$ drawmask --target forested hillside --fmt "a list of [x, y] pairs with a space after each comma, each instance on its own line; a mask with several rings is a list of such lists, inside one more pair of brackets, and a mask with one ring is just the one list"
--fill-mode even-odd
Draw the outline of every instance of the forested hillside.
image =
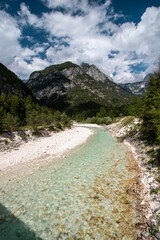
[[27, 97], [29, 95], [33, 96], [31, 92], [27, 86], [20, 80], [16, 74], [11, 71], [6, 67], [2, 64], [0, 62], [0, 94], [4, 93], [5, 94], [12, 93], [10, 94], [15, 94], [21, 97]]
[[34, 102], [30, 95], [26, 98], [20, 98], [19, 96], [15, 95], [7, 94], [9, 95], [1, 94], [0, 97], [0, 130], [1, 132], [6, 131], [14, 131], [16, 130], [30, 128], [37, 129], [37, 127], [41, 127], [42, 128], [47, 127], [53, 130], [63, 129], [65, 127], [70, 127], [70, 121], [65, 113], [61, 113], [58, 111], [53, 112], [53, 110], [39, 105], [39, 104]]
[[95, 65], [90, 65], [86, 63], [82, 63], [81, 65], [77, 65], [71, 62], [66, 62], [64, 63], [50, 66], [43, 70], [34, 72], [30, 76], [27, 85], [30, 89], [35, 97], [43, 104], [57, 110], [65, 110], [69, 116], [76, 119], [83, 120], [87, 117], [91, 117], [96, 115], [100, 110], [103, 106], [110, 115], [117, 116], [117, 110], [120, 114], [120, 111], [125, 108], [122, 106], [126, 105], [133, 95], [112, 81], [110, 77], [101, 72]]
[[0, 132], [9, 131], [13, 131], [25, 128], [32, 128], [36, 129], [38, 127], [49, 127], [56, 130], [61, 129], [67, 126], [70, 127], [70, 121], [65, 113], [61, 113], [58, 111], [54, 111], [46, 107], [41, 106], [32, 94], [26, 85], [11, 71], [2, 64], [0, 64]]
[[132, 102], [128, 105], [128, 114], [130, 115], [139, 116], [142, 120], [142, 125], [141, 130], [144, 139], [151, 143], [155, 143], [159, 145], [160, 145], [160, 70], [159, 70], [152, 76], [151, 77], [148, 83], [148, 87], [146, 92], [145, 92], [141, 98], [137, 98], [135, 97]]

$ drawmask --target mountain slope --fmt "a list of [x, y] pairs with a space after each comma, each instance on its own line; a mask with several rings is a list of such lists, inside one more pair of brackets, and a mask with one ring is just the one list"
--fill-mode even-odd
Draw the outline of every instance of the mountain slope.
[[143, 80], [143, 81], [132, 83], [120, 84], [121, 87], [130, 92], [134, 94], [139, 96], [143, 94], [147, 89], [148, 85], [148, 82], [151, 76], [155, 75], [151, 73], [150, 73], [148, 74], [147, 74]]
[[41, 71], [37, 71], [32, 73], [27, 83], [27, 85], [31, 90], [35, 97], [37, 97], [40, 101], [42, 103], [53, 108], [62, 110], [77, 108], [77, 109], [82, 106], [89, 109], [93, 107], [90, 106], [98, 106], [96, 107], [105, 106], [119, 106], [127, 103], [132, 95], [113, 82], [95, 66], [84, 63], [79, 66], [70, 62], [64, 62], [66, 63], [51, 66]]
[[9, 93], [13, 94], [17, 94], [21, 97], [26, 97], [28, 95], [32, 95], [31, 91], [28, 88], [23, 82], [23, 81], [20, 80], [16, 74], [15, 74], [2, 64], [0, 62], [0, 94], [5, 93], [5, 94]]

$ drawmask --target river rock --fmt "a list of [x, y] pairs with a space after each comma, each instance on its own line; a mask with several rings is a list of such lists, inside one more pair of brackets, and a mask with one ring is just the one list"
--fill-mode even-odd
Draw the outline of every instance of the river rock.
[[155, 232], [155, 237], [159, 240], [160, 240], [160, 232], [156, 233]]
[[142, 235], [145, 239], [149, 239], [151, 236], [149, 232], [143, 232]]
[[149, 220], [148, 219], [147, 224], [151, 229], [155, 224], [156, 223], [152, 220], [153, 221]]

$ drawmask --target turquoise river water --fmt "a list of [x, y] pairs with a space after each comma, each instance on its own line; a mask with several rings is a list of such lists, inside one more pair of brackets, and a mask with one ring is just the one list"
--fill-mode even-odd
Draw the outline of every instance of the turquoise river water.
[[133, 240], [137, 239], [139, 233], [135, 226], [140, 220], [136, 212], [136, 207], [137, 201], [134, 195], [128, 193], [134, 184], [136, 176], [136, 171], [132, 170], [130, 165], [131, 159], [129, 159], [125, 145], [116, 141], [110, 134], [103, 129], [95, 129], [95, 134], [83, 145], [67, 154], [66, 158], [62, 158], [29, 176], [24, 177], [15, 184], [11, 184], [5, 188], [1, 185], [0, 198], [0, 240], [16, 240], [20, 239], [27, 240], [33, 240], [37, 239], [46, 240], [56, 240], [60, 239], [75, 240], [92, 240], [90, 239], [101, 240], [113, 239], [120, 240]]

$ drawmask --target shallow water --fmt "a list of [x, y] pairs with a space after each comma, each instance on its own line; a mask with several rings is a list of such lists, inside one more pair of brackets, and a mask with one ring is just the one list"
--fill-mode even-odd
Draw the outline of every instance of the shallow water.
[[123, 144], [119, 143], [108, 133], [102, 129], [95, 129], [96, 132], [86, 144], [75, 150], [70, 154], [30, 176], [24, 178], [4, 190], [2, 185], [0, 196], [2, 206], [0, 206], [0, 232], [2, 240], [28, 239], [41, 239], [45, 240], [58, 239], [81, 239], [89, 240], [93, 239], [100, 240], [112, 239], [121, 240], [134, 240], [138, 237], [138, 232], [134, 225], [139, 221], [135, 210], [136, 200], [132, 195], [127, 193], [134, 183], [135, 171], [130, 172], [128, 166], [130, 160], [127, 156], [126, 152], [126, 148]]

